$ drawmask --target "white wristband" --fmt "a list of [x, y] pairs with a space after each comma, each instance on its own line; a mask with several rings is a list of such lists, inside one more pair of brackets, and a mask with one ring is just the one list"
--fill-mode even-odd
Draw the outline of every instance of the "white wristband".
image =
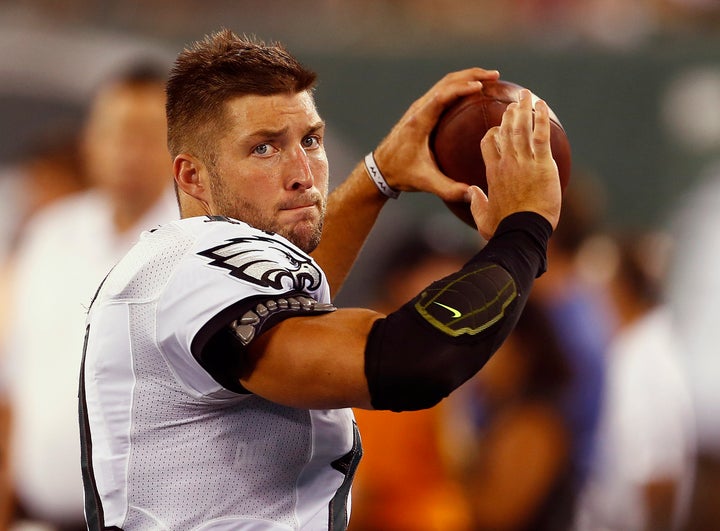
[[373, 152], [371, 152], [366, 155], [364, 160], [367, 173], [382, 194], [389, 198], [397, 199], [400, 194], [400, 192], [390, 187], [378, 167], [375, 161]]

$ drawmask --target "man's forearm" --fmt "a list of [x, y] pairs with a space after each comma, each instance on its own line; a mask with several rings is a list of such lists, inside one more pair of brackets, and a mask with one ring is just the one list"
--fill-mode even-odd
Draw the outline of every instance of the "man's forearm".
[[484, 248], [459, 271], [435, 282], [398, 310], [375, 322], [368, 338], [365, 353], [365, 370], [373, 408], [399, 411], [422, 409], [433, 406], [479, 371], [513, 329], [523, 309], [535, 278], [545, 270], [547, 241], [552, 231], [551, 225], [538, 214], [524, 212], [510, 215], [502, 221], [495, 235]]
[[326, 275], [330, 285], [333, 297], [337, 295], [352, 267], [380, 212], [387, 199], [379, 193], [377, 188], [367, 175], [364, 164], [360, 162], [347, 179], [330, 194], [321, 243], [312, 255], [322, 268]]

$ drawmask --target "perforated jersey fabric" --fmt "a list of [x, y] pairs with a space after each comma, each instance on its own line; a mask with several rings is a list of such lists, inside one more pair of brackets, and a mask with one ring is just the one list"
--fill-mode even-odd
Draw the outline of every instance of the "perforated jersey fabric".
[[300, 293], [319, 303], [331, 302], [326, 277], [312, 259], [282, 237], [260, 231], [234, 220], [202, 217], [176, 221], [146, 234], [107, 277], [90, 308], [80, 390], [80, 406], [86, 512], [90, 529], [157, 530], [308, 530], [345, 529], [349, 507], [349, 483], [360, 453], [358, 436], [351, 410], [306, 410], [280, 406], [250, 393], [241, 393], [225, 388], [202, 367], [193, 354], [199, 333], [226, 309], [246, 299], [284, 300], [283, 295]]

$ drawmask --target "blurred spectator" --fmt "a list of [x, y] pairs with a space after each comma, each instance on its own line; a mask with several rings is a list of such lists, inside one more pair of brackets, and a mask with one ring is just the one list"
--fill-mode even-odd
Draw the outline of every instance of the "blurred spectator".
[[668, 247], [668, 239], [662, 235], [627, 235], [617, 241], [617, 270], [609, 285], [617, 311], [620, 327], [608, 350], [608, 372], [603, 414], [598, 437], [598, 454], [580, 505], [577, 529], [581, 531], [608, 529], [623, 531], [649, 531], [678, 529], [687, 515], [687, 506], [692, 485], [694, 442], [690, 396], [679, 358], [681, 351], [670, 315], [660, 296], [663, 266]]
[[[2, 170], [0, 181], [0, 197], [3, 203], [1, 208], [5, 216], [0, 235], [0, 299], [7, 301], [11, 289], [12, 271], [11, 256], [29, 219], [37, 212], [59, 198], [82, 189], [85, 185], [79, 157], [78, 140], [75, 128], [69, 126], [48, 131], [32, 142], [26, 151], [20, 154], [16, 163]], [[13, 500], [14, 496], [10, 468], [10, 444], [11, 412], [4, 381], [0, 390], [0, 529], [8, 529], [14, 512]], [[6, 302], [0, 306], [0, 341], [5, 337], [6, 325], [13, 308]]]
[[87, 186], [81, 162], [79, 150], [79, 132], [76, 126], [68, 123], [44, 131], [31, 141], [25, 150], [19, 154], [16, 161], [0, 170], [0, 199], [3, 211], [6, 215], [0, 231], [0, 258], [11, 253], [25, 224], [35, 213], [55, 200], [83, 189]]
[[458, 464], [473, 517], [473, 531], [561, 531], [570, 527], [575, 504], [576, 482], [571, 450], [571, 432], [560, 406], [564, 398], [564, 391], [571, 377], [567, 354], [563, 351], [555, 330], [542, 307], [531, 298], [511, 335], [477, 376], [462, 388], [460, 397], [468, 406], [479, 405], [474, 417], [465, 410], [466, 420], [455, 418], [456, 425], [471, 420], [471, 438], [456, 452], [462, 457]]
[[677, 340], [682, 353], [683, 365], [687, 372], [693, 404], [697, 442], [696, 479], [689, 520], [685, 528], [690, 531], [714, 530], [720, 521], [720, 402], [720, 357], [717, 352], [720, 341], [720, 274], [720, 230], [720, 165], [715, 165], [683, 202], [677, 214], [674, 230], [675, 242], [669, 278], [668, 298], [678, 334]]
[[706, 32], [710, 35], [720, 29], [720, 3], [716, 0], [651, 0], [655, 13], [666, 33], [672, 33], [683, 32], [697, 35]]
[[[442, 418], [445, 406], [444, 402], [430, 409], [399, 414], [386, 411], [371, 411], [355, 410], [356, 419], [362, 435], [364, 456], [359, 467], [353, 489], [353, 510], [349, 531], [469, 531], [469, 515], [459, 486], [450, 476], [443, 454]], [[473, 252], [442, 248], [439, 242], [420, 236], [411, 236], [392, 250], [380, 270], [383, 280], [378, 283], [379, 293], [374, 308], [384, 312], [392, 311], [413, 297], [433, 280], [454, 272], [472, 256]]]
[[[86, 183], [79, 153], [79, 133], [74, 125], [68, 124], [61, 127], [48, 130], [38, 135], [18, 157], [14, 163], [0, 170], [0, 208], [5, 215], [4, 221], [0, 226], [0, 298], [5, 301], [11, 287], [11, 257], [21, 237], [24, 228], [33, 215], [56, 200], [86, 188]], [[0, 338], [4, 337], [8, 314], [11, 310], [9, 303], [0, 306]]]
[[35, 215], [20, 238], [12, 264], [12, 288], [7, 341], [4, 345], [12, 422], [11, 465], [18, 506], [16, 519], [48, 524], [51, 529], [71, 530], [84, 529], [82, 484], [80, 473], [80, 453], [77, 422], [77, 382], [83, 343], [85, 312], [97, 287], [113, 264], [139, 236], [139, 232], [178, 216], [172, 192], [171, 165], [165, 141], [164, 84], [166, 69], [143, 63], [119, 75], [100, 87], [91, 105], [82, 138], [82, 155], [92, 189], [57, 201]]
[[604, 211], [604, 191], [595, 178], [588, 173], [576, 172], [564, 195], [561, 219], [549, 244], [547, 272], [536, 281], [532, 295], [548, 314], [562, 348], [567, 355], [572, 377], [566, 388], [560, 405], [572, 434], [570, 438], [572, 460], [575, 471], [576, 488], [580, 489], [589, 472], [596, 446], [596, 434], [601, 412], [605, 377], [605, 354], [616, 325], [610, 301], [602, 283], [602, 261], [593, 256], [588, 261], [588, 246], [601, 227]]

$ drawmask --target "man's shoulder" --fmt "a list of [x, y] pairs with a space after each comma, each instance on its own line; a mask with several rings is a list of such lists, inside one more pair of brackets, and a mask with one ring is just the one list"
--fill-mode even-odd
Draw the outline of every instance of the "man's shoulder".
[[228, 218], [215, 217], [193, 218], [184, 223], [189, 229], [200, 233], [194, 244], [193, 254], [201, 260], [196, 266], [212, 268], [244, 282], [268, 291], [307, 290], [313, 292], [323, 285], [324, 276], [320, 268], [310, 256], [283, 237], [277, 234], [257, 229], [243, 222]]
[[[163, 261], [162, 256], [174, 255], [172, 260], [181, 270], [192, 276], [207, 268], [270, 290], [284, 290], [292, 283], [292, 289], [304, 289], [316, 290], [321, 286], [324, 275], [319, 267], [309, 255], [278, 234], [257, 229], [244, 222], [229, 218], [214, 216], [198, 216], [169, 222], [143, 236], [135, 250], [135, 255], [146, 260]], [[137, 263], [137, 259], [130, 258], [130, 262]]]
[[269, 245], [276, 249], [284, 249], [289, 256], [301, 255], [308, 260], [308, 255], [282, 236], [278, 234], [258, 229], [245, 222], [222, 216], [199, 216], [177, 220], [165, 225], [166, 230], [182, 232], [196, 240], [197, 246], [207, 248], [217, 245], [225, 247], [232, 244], [232, 248], [243, 248], [247, 250], [256, 248], [266, 250]]
[[251, 234], [263, 232], [242, 221], [223, 216], [196, 216], [194, 217], [183, 218], [165, 224], [165, 227], [173, 227], [186, 233], [191, 234], [197, 237], [214, 237], [221, 238], [227, 235]]

